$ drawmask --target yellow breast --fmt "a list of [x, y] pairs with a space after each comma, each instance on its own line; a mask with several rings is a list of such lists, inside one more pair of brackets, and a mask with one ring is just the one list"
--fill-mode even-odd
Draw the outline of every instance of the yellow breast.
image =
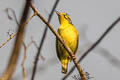
[[68, 45], [73, 52], [76, 50], [77, 44], [78, 40], [77, 42], [78, 37], [78, 33], [74, 26], [70, 24], [71, 25], [61, 25], [58, 30], [58, 31], [60, 35], [63, 39], [67, 45]]

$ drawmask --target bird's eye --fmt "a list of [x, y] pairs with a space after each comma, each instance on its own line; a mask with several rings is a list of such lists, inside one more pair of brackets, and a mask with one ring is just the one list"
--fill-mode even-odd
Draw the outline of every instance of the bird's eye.
[[63, 15], [65, 16], [64, 17], [67, 19], [69, 16], [67, 13]]
[[63, 16], [67, 19], [69, 17], [66, 15]]
[[65, 19], [71, 24], [72, 24], [72, 21], [68, 14], [66, 13], [64, 16]]
[[64, 16], [66, 19], [69, 18], [69, 15], [66, 13]]

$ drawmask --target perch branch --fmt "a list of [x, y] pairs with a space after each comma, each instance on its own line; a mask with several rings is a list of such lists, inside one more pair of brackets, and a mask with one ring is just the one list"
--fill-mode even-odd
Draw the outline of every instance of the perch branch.
[[66, 50], [67, 50], [73, 61], [82, 79], [82, 80], [86, 80], [85, 74], [82, 69], [76, 58], [73, 58], [74, 54], [73, 56], [71, 49], [65, 44], [67, 43], [64, 43], [64, 42], [60, 36], [55, 30], [45, 19], [38, 11], [34, 6], [35, 5], [31, 4], [31, 8], [32, 8], [34, 12], [36, 12], [38, 17], [46, 24], [53, 33], [59, 40], [63, 45]]

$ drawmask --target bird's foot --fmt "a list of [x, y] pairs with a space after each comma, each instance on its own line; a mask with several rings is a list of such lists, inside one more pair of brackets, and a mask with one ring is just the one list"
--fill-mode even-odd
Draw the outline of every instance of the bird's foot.
[[75, 60], [76, 58], [76, 56], [74, 55], [72, 55], [72, 59]]
[[[65, 40], [63, 40], [64, 45], [65, 43]], [[63, 44], [61, 44], [62, 45], [63, 47]]]

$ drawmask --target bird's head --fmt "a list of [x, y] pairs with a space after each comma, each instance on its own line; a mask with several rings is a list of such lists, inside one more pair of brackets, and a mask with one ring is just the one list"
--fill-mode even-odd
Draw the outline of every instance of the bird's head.
[[58, 16], [60, 23], [60, 24], [65, 23], [67, 23], [72, 24], [72, 20], [68, 14], [63, 12], [59, 13], [61, 12], [56, 11], [56, 13]]

